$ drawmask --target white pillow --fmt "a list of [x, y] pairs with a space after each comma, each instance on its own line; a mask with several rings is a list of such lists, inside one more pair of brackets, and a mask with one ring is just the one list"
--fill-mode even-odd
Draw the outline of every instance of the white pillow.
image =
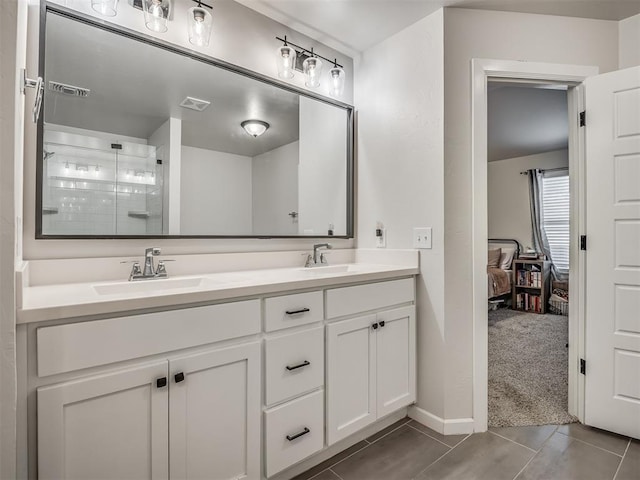
[[499, 268], [503, 270], [510, 270], [512, 265], [513, 260], [515, 253], [515, 248], [511, 247], [502, 248], [499, 262]]

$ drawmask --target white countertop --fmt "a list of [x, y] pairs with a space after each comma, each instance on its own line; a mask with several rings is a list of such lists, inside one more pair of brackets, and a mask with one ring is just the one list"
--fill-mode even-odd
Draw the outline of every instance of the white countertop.
[[125, 312], [162, 307], [174, 306], [220, 301], [265, 294], [389, 279], [419, 274], [418, 265], [390, 265], [366, 263], [350, 263], [316, 268], [277, 268], [176, 276], [165, 279], [144, 280], [136, 282], [118, 281], [106, 281], [25, 286], [22, 291], [21, 305], [17, 313], [17, 324]]

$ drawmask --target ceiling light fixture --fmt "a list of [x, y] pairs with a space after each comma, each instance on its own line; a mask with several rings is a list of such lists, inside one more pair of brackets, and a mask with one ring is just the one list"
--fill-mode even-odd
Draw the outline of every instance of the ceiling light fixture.
[[190, 43], [197, 46], [208, 46], [212, 28], [213, 19], [211, 13], [207, 11], [204, 7], [211, 9], [214, 8], [198, 0], [192, 0], [198, 5], [188, 10], [188, 30]]
[[144, 10], [145, 25], [149, 30], [160, 33], [166, 32], [168, 28], [167, 24], [171, 11], [171, 0], [142, 0], [143, 12]]
[[102, 15], [111, 17], [112, 16], [116, 16], [117, 12], [117, 6], [118, 0], [91, 0], [91, 5], [92, 9]]
[[316, 88], [320, 86], [322, 72], [323, 60], [333, 65], [330, 71], [330, 83], [329, 92], [332, 96], [337, 97], [341, 96], [344, 92], [344, 87], [346, 76], [343, 66], [337, 63], [337, 59], [331, 60], [314, 52], [313, 48], [309, 50], [305, 48], [288, 41], [286, 35], [284, 38], [276, 37], [277, 40], [283, 42], [283, 46], [277, 49], [276, 54], [276, 59], [279, 77], [289, 79], [294, 77], [294, 69], [303, 72], [305, 76], [305, 86], [312, 88]]
[[268, 123], [260, 120], [246, 120], [241, 123], [241, 126], [247, 133], [255, 138], [265, 133], [270, 126]]

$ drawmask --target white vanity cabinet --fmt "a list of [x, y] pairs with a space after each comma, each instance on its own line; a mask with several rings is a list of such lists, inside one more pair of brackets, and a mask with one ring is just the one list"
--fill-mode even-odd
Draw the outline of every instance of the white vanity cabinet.
[[[92, 362], [90, 355], [78, 355], [70, 338], [82, 343], [77, 349], [96, 348], [96, 357], [114, 361], [129, 360], [134, 342], [124, 342], [124, 348], [117, 349], [117, 327], [124, 320], [130, 324], [120, 330], [119, 338], [129, 337], [155, 321], [155, 326], [140, 337], [141, 348], [180, 348], [177, 352], [151, 362], [140, 362], [130, 366], [37, 388], [38, 460], [38, 479], [86, 479], [109, 478], [145, 479], [260, 479], [261, 397], [261, 343], [258, 339], [228, 346], [203, 346], [194, 351], [183, 349], [195, 345], [203, 341], [230, 340], [230, 328], [216, 329], [220, 321], [235, 322], [234, 329], [244, 335], [258, 334], [260, 330], [260, 301], [248, 301], [42, 328], [38, 333], [39, 372], [50, 371], [42, 361], [53, 351], [70, 352], [65, 363], [59, 362], [57, 368], [64, 374]], [[191, 327], [191, 332], [180, 335], [175, 333]]]
[[[371, 297], [377, 309], [384, 309], [386, 303], [389, 309], [331, 323], [326, 326], [327, 382], [327, 444], [331, 445], [389, 414], [414, 402], [416, 393], [416, 346], [415, 306], [411, 305], [397, 308], [391, 306], [414, 301], [414, 281], [408, 279], [362, 286], [342, 288], [327, 292], [327, 311], [351, 314], [360, 309], [366, 309], [367, 305], [361, 298], [376, 292], [385, 292], [383, 297]], [[340, 306], [332, 302], [343, 302]]]

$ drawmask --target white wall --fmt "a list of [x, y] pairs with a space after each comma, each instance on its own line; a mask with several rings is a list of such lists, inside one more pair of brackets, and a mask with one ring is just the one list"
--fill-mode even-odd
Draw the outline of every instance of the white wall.
[[489, 162], [488, 167], [488, 232], [489, 238], [513, 238], [518, 240], [524, 247], [532, 245], [532, 234], [527, 176], [519, 173], [527, 170], [536, 168], [545, 169], [568, 167], [568, 150], [564, 149], [545, 153]]
[[618, 22], [610, 21], [452, 8], [445, 10], [445, 172], [444, 176], [445, 198], [445, 309], [446, 315], [445, 336], [447, 340], [446, 354], [439, 358], [437, 363], [447, 367], [444, 395], [446, 419], [472, 418], [473, 359], [472, 296], [472, 258], [471, 109], [471, 59], [479, 58], [587, 65], [599, 66], [601, 72], [616, 70], [618, 61]]
[[252, 197], [253, 235], [294, 235], [298, 233], [297, 218], [291, 217], [288, 213], [298, 211], [298, 180], [299, 142], [296, 141], [252, 158]]
[[181, 119], [171, 117], [152, 133], [148, 140], [149, 144], [156, 147], [156, 156], [163, 161], [162, 168], [163, 177], [162, 202], [162, 234], [180, 235], [181, 192], [181, 159], [182, 125]]
[[252, 158], [243, 156], [182, 145], [181, 162], [181, 184], [180, 233], [184, 235], [251, 235], [252, 229]]
[[440, 417], [444, 414], [443, 392], [445, 375], [444, 298], [443, 282], [444, 270], [443, 111], [444, 80], [443, 75], [443, 11], [439, 10], [365, 52], [356, 71], [356, 103], [358, 110], [358, 197], [357, 235], [359, 248], [374, 248], [376, 221], [383, 221], [387, 232], [387, 248], [412, 248], [412, 227], [433, 226], [433, 249], [421, 251], [420, 260], [421, 275], [417, 278], [418, 378], [418, 406]]
[[[301, 96], [299, 104], [300, 109], [299, 122], [299, 145], [300, 149], [298, 174], [299, 178], [298, 189], [299, 194], [298, 203], [299, 214], [298, 221], [298, 233], [306, 235], [327, 235], [330, 225], [334, 225], [334, 235], [346, 235], [347, 184], [346, 179], [346, 129], [346, 111]], [[325, 137], [333, 139], [332, 143], [325, 141]]]
[[640, 65], [640, 14], [623, 20], [619, 22], [619, 68], [622, 69]]

